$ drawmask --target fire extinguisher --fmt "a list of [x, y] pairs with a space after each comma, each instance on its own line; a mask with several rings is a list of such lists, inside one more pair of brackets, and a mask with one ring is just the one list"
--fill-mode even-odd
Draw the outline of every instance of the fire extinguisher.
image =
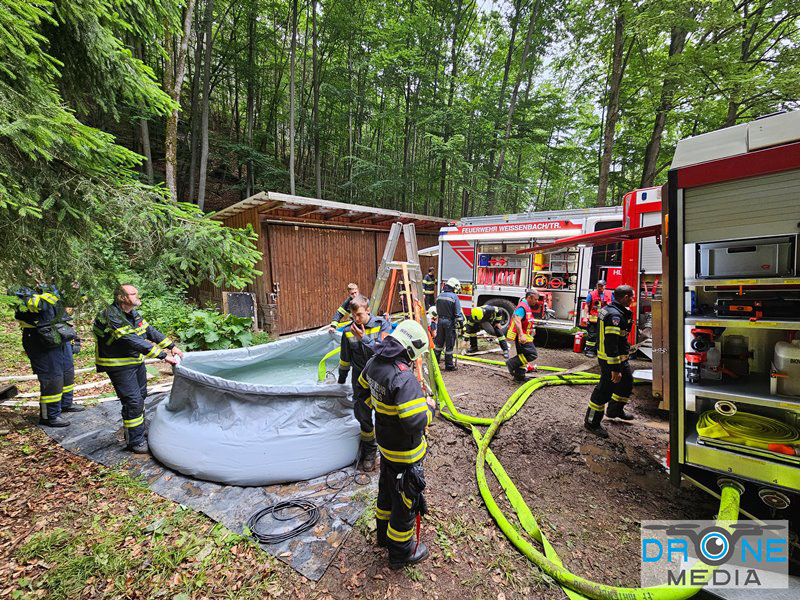
[[573, 348], [573, 353], [581, 353], [584, 351], [585, 343], [585, 332], [577, 332], [574, 337]]

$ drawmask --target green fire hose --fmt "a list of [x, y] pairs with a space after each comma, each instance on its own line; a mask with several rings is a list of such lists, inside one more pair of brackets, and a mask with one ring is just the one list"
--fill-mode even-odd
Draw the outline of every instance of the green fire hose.
[[[597, 583], [576, 575], [566, 569], [556, 551], [546, 538], [522, 496], [489, 446], [494, 436], [502, 424], [511, 419], [524, 405], [533, 392], [546, 386], [596, 384], [600, 375], [583, 372], [558, 375], [567, 369], [538, 366], [538, 370], [552, 372], [556, 374], [539, 376], [521, 385], [508, 399], [493, 419], [462, 414], [454, 405], [445, 386], [437, 361], [428, 361], [433, 369], [431, 376], [434, 395], [438, 401], [441, 415], [448, 420], [470, 431], [477, 446], [476, 465], [476, 477], [480, 493], [489, 512], [505, 535], [524, 555], [558, 583], [571, 600], [591, 599], [602, 600], [684, 600], [696, 594], [703, 586], [661, 586], [646, 588], [624, 588]], [[717, 525], [732, 533], [732, 526], [738, 520], [740, 492], [733, 482], [723, 483]], [[493, 495], [487, 481], [486, 463], [500, 484], [522, 528], [522, 532], [506, 517]], [[686, 580], [708, 582], [715, 569], [700, 562], [691, 571], [695, 574]], [[325, 377], [325, 361], [337, 353], [337, 349], [325, 355], [320, 363], [318, 373], [321, 382]], [[459, 355], [460, 359], [505, 366], [504, 362]], [[530, 541], [539, 542], [543, 551], [536, 548]], [[488, 427], [482, 435], [476, 426]]]

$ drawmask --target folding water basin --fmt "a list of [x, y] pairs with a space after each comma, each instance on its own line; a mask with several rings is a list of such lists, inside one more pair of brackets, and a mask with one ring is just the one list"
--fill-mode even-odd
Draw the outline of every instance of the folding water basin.
[[239, 486], [257, 486], [314, 478], [354, 463], [358, 451], [360, 427], [354, 417], [350, 384], [317, 383], [317, 365], [324, 355], [338, 346], [340, 339], [325, 332], [313, 332], [250, 348], [188, 353], [175, 371], [174, 383], [168, 400], [159, 405], [149, 426], [148, 440], [152, 454], [168, 468], [201, 479]]

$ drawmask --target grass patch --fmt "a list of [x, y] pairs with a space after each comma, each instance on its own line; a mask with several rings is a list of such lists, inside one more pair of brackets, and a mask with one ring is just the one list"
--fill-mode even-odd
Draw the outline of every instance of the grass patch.
[[363, 500], [369, 501], [366, 508], [356, 522], [355, 527], [365, 538], [370, 538], [376, 529], [376, 521], [375, 512], [377, 499], [377, 495], [372, 493], [367, 490], [359, 490], [354, 496], [364, 493]]

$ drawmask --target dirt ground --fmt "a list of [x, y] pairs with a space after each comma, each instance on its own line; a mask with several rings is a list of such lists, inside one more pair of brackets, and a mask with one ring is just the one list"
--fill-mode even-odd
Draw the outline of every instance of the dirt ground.
[[[110, 511], [110, 522], [148, 523], [136, 511], [152, 511], [157, 505], [172, 516], [176, 506], [139, 487], [118, 508], [114, 502], [119, 482], [102, 467], [67, 453], [33, 426], [35, 409], [0, 409], [0, 486], [2, 490], [0, 552], [0, 597], [115, 597], [218, 598], [234, 597], [363, 598], [562, 598], [564, 593], [511, 545], [490, 517], [480, 497], [475, 480], [475, 445], [468, 432], [438, 417], [429, 430], [430, 449], [425, 464], [431, 513], [422, 523], [422, 537], [433, 551], [430, 559], [415, 567], [393, 572], [386, 567], [385, 552], [374, 546], [374, 524], [368, 515], [359, 522], [320, 583], [309, 582], [242, 539], [235, 537], [207, 552], [203, 545], [215, 524], [198, 514], [189, 525], [176, 526], [174, 535], [197, 539], [197, 550], [173, 560], [164, 574], [150, 575], [156, 550], [155, 533], [123, 533], [119, 548], [131, 549], [144, 566], [138, 587], [128, 579], [92, 577], [56, 594], [46, 593], [53, 567], [44, 549], [37, 557], [32, 538], [45, 522], [47, 529], [58, 527], [85, 537], [78, 551], [91, 552], [95, 528], [115, 530], [103, 520], [104, 511]], [[697, 490], [671, 488], [662, 465], [667, 445], [667, 414], [659, 412], [647, 386], [637, 386], [628, 409], [638, 417], [632, 422], [605, 422], [611, 438], [602, 441], [581, 427], [591, 386], [557, 386], [535, 391], [523, 409], [499, 430], [492, 447], [566, 565], [572, 572], [607, 584], [639, 586], [639, 520], [644, 519], [700, 519], [714, 516], [715, 502]], [[462, 361], [458, 371], [444, 373], [446, 385], [458, 409], [469, 414], [492, 417], [517, 386], [502, 368], [472, 366]], [[586, 360], [567, 349], [541, 348], [538, 364], [570, 368]], [[65, 494], [79, 499], [83, 508], [61, 502]], [[224, 551], [225, 567], [210, 566]], [[496, 498], [503, 497], [498, 484], [489, 476]], [[89, 498], [103, 499], [99, 510]], [[501, 505], [508, 516], [513, 514], [503, 500]], [[169, 534], [160, 543], [171, 545]]]

